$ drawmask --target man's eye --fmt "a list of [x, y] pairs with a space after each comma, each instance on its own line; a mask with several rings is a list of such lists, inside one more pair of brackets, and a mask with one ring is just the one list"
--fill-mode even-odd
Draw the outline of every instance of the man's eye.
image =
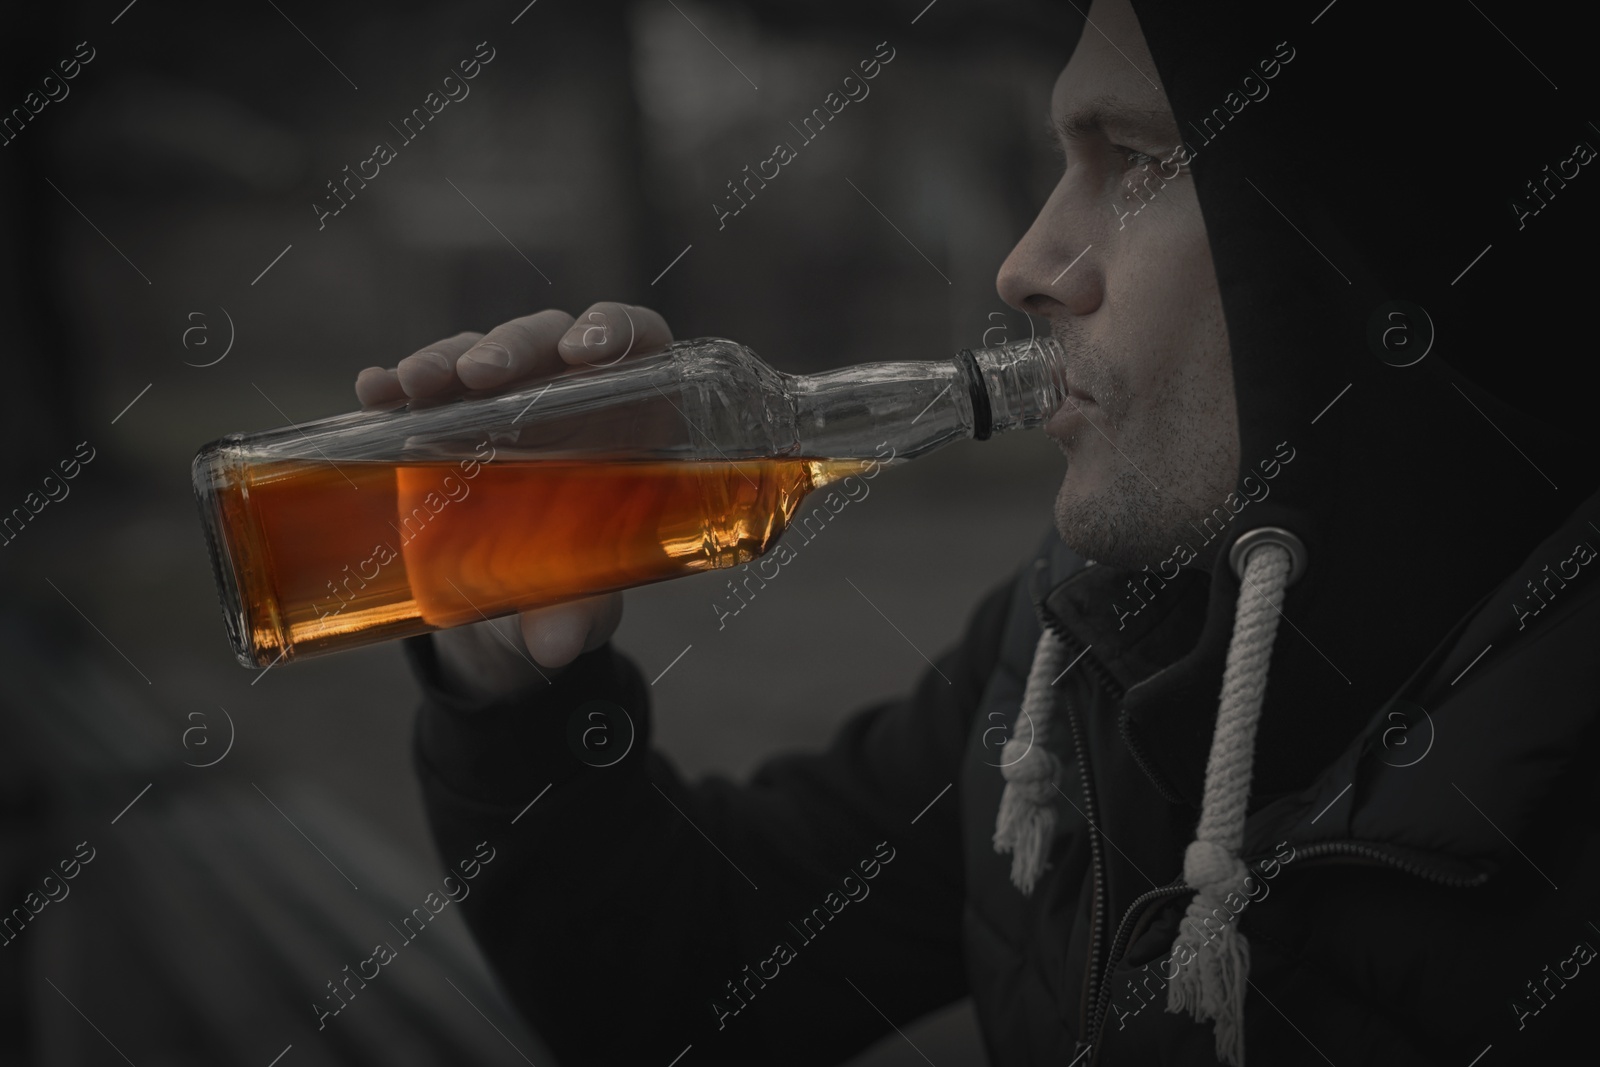
[[1157, 162], [1155, 156], [1119, 145], [1111, 145], [1112, 151], [1123, 158], [1129, 166], [1135, 168]]

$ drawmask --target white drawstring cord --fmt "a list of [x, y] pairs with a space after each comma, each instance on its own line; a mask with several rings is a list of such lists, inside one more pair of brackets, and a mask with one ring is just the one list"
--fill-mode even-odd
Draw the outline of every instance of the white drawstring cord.
[[992, 840], [997, 853], [1012, 852], [1011, 882], [1026, 895], [1030, 895], [1045, 867], [1045, 860], [1057, 821], [1053, 795], [1061, 761], [1046, 749], [1053, 706], [1051, 683], [1058, 674], [1065, 650], [1062, 641], [1046, 628], [1037, 643], [1021, 705], [1011, 736], [1001, 751], [1001, 770], [1006, 782]]
[[1281, 607], [1292, 569], [1291, 552], [1282, 545], [1268, 541], [1253, 547], [1244, 566], [1216, 724], [1212, 740], [1196, 837], [1185, 852], [1184, 879], [1198, 890], [1189, 905], [1172, 950], [1180, 968], [1168, 988], [1168, 1012], [1189, 1011], [1197, 1021], [1213, 1020], [1217, 1058], [1234, 1067], [1244, 1067], [1243, 1011], [1250, 963], [1248, 942], [1234, 921], [1222, 921], [1218, 932], [1208, 932], [1203, 922], [1233, 916], [1225, 900], [1246, 901], [1247, 868], [1240, 856], [1253, 767], [1255, 740]]

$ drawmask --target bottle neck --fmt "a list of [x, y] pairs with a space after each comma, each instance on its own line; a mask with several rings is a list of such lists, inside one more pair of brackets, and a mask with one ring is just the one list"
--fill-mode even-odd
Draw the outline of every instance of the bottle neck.
[[795, 398], [800, 455], [824, 458], [881, 458], [889, 448], [895, 458], [912, 458], [962, 438], [985, 439], [997, 433], [1041, 427], [1066, 398], [1060, 346], [1049, 336], [989, 348], [968, 349], [945, 361], [870, 363], [789, 379], [790, 393]]

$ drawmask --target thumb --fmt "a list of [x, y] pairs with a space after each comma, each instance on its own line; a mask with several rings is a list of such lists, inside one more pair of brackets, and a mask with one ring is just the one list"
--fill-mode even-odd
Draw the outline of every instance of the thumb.
[[525, 646], [539, 664], [549, 668], [563, 667], [583, 653], [600, 647], [610, 638], [620, 622], [623, 603], [622, 593], [612, 593], [523, 612], [520, 617], [521, 633]]

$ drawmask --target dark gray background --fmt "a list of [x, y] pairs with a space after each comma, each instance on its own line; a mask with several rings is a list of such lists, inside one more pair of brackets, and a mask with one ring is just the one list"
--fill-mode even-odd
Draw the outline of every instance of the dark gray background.
[[[315, 1058], [305, 1005], [322, 981], [280, 977], [245, 954], [220, 993], [215, 962], [198, 964], [209, 931], [266, 924], [266, 903], [157, 866], [151, 848], [117, 847], [115, 835], [132, 829], [213, 867], [222, 861], [182, 828], [181, 811], [241, 812], [212, 829], [264, 866], [292, 856], [307, 900], [337, 910], [350, 890], [331, 865], [411, 906], [439, 877], [408, 758], [416, 693], [395, 646], [378, 646], [253, 674], [231, 661], [188, 483], [189, 459], [210, 438], [348, 410], [357, 369], [394, 361], [432, 339], [539, 310], [614, 298], [661, 309], [680, 338], [714, 333], [745, 341], [782, 370], [802, 373], [871, 359], [941, 358], [959, 347], [1027, 335], [1027, 320], [998, 302], [993, 274], [1055, 178], [1043, 121], [1050, 84], [1071, 46], [1049, 10], [940, 0], [911, 25], [924, 3], [766, 13], [760, 5], [536, 3], [514, 4], [246, 5], [224, 11], [120, 0], [4, 15], [0, 108], [14, 107], [83, 39], [97, 55], [1, 154], [6, 460], [0, 506], [9, 510], [84, 439], [98, 457], [0, 553], [8, 642], [6, 845], [0, 879], [7, 909], [85, 835], [110, 858], [85, 870], [78, 895], [43, 911], [4, 959], [6, 1002], [21, 1005], [34, 1062], [137, 1062], [187, 1062], [130, 993], [161, 973], [171, 989], [145, 995], [180, 1018], [250, 1000], [254, 1031], [218, 1035], [213, 1046], [261, 1064], [293, 1040], [285, 1066]], [[958, 631], [980, 592], [1007, 575], [1044, 534], [1063, 460], [1042, 434], [952, 448], [881, 476], [719, 633], [713, 608], [727, 576], [705, 575], [632, 592], [617, 640], [650, 678], [693, 645], [654, 689], [658, 744], [686, 771], [744, 774], [770, 752], [821, 745], [849, 711], [906, 688]], [[718, 232], [712, 202], [885, 39], [896, 58], [743, 213]], [[353, 165], [484, 39], [496, 59], [320, 233], [310, 205], [346, 164]], [[892, 1034], [857, 1064], [981, 1063], [969, 1010], [960, 1005], [898, 1036]], [[140, 935], [88, 944], [100, 909]], [[184, 730], [204, 720], [216, 731], [212, 748], [183, 747]], [[332, 952], [304, 969], [324, 978], [357, 954]], [[225, 740], [224, 706], [238, 731], [227, 759], [200, 770]], [[488, 1057], [505, 1052], [501, 1039], [469, 1013]], [[153, 787], [114, 827], [108, 821], [148, 781]], [[131, 905], [137, 893], [160, 894], [164, 908]], [[57, 686], [94, 679], [93, 697]]]

